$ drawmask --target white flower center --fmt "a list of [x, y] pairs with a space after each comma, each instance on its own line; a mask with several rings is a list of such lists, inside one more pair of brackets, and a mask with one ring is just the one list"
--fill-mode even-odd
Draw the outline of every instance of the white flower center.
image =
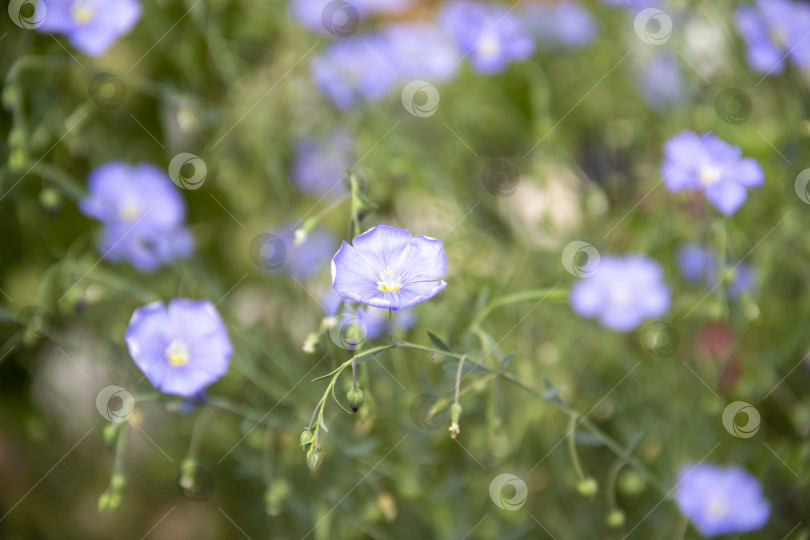
[[488, 35], [481, 40], [478, 46], [478, 51], [480, 55], [489, 58], [495, 57], [499, 54], [500, 50], [500, 45], [497, 39], [492, 35]]
[[624, 288], [620, 288], [618, 289], [612, 290], [610, 294], [611, 300], [614, 305], [623, 307], [628, 305], [630, 301], [631, 297], [630, 291]]
[[707, 512], [710, 518], [714, 520], [719, 520], [723, 518], [727, 514], [728, 508], [725, 502], [719, 497], [714, 497], [708, 502], [707, 507]]
[[119, 217], [124, 221], [130, 222], [134, 220], [139, 214], [140, 210], [139, 205], [132, 201], [127, 201], [120, 207], [119, 212]]
[[378, 283], [378, 290], [384, 292], [394, 292], [399, 290], [403, 287], [400, 279], [389, 266], [386, 269], [381, 274]]
[[182, 342], [178, 340], [173, 340], [166, 349], [165, 354], [169, 362], [174, 366], [181, 366], [187, 363], [189, 354], [187, 346]]
[[90, 2], [79, 0], [72, 5], [71, 10], [71, 14], [74, 21], [79, 24], [86, 24], [92, 19], [94, 12], [94, 7]]
[[721, 175], [721, 171], [720, 167], [713, 165], [709, 164], [701, 168], [699, 172], [700, 181], [703, 186], [708, 186], [713, 184], [720, 180]]

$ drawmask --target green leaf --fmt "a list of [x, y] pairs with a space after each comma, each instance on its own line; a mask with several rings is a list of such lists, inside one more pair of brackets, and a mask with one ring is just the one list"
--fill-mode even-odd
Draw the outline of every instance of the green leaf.
[[318, 377], [311, 380], [311, 382], [314, 382], [327, 379], [333, 376], [337, 373], [342, 369], [344, 369], [343, 366], [338, 367], [332, 371], [324, 375]]
[[[463, 364], [462, 371], [463, 374], [478, 373], [486, 373], [485, 369], [478, 365], [469, 361], [468, 361]], [[442, 367], [445, 371], [457, 372], [458, 368], [458, 361], [448, 361], [443, 364]]]
[[603, 442], [596, 437], [586, 432], [576, 431], [574, 434], [574, 436], [576, 443], [586, 446], [598, 447], [603, 446]]
[[561, 393], [561, 389], [558, 387], [551, 387], [546, 390], [543, 395], [543, 399], [548, 401], [554, 399]]
[[501, 373], [504, 373], [510, 363], [514, 358], [516, 354], [516, 352], [511, 352], [502, 358], [500, 370]]
[[342, 405], [335, 394], [335, 385], [333, 385], [331, 391], [332, 389], [332, 396], [334, 400], [338, 405], [342, 409], [349, 414], [353, 414], [352, 412]]
[[632, 454], [641, 442], [643, 439], [643, 433], [639, 433], [628, 443], [627, 448], [628, 454]]
[[427, 331], [428, 336], [435, 346], [439, 349], [446, 352], [450, 352], [451, 350], [440, 338], [431, 332]]

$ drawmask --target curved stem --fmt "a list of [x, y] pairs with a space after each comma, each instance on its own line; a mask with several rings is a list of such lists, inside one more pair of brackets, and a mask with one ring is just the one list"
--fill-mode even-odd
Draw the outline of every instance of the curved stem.
[[533, 300], [543, 300], [547, 299], [554, 300], [566, 299], [568, 295], [568, 290], [564, 289], [559, 289], [555, 286], [550, 289], [537, 289], [510, 294], [499, 297], [487, 304], [478, 314], [470, 324], [471, 328], [477, 327], [491, 312], [500, 307], [519, 302]]
[[576, 448], [575, 434], [576, 426], [576, 421], [579, 416], [575, 413], [569, 417], [568, 432], [566, 437], [568, 450], [579, 481], [586, 480], [578, 457], [578, 455]]

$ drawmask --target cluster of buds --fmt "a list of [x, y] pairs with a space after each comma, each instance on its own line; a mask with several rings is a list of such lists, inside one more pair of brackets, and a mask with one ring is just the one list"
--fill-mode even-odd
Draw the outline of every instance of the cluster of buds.
[[[300, 436], [300, 444], [306, 452], [307, 461], [308, 465], [313, 472], [319, 468], [323, 459], [323, 450], [317, 445], [316, 434], [310, 429], [308, 428], [303, 430]], [[316, 426], [315, 430], [317, 431], [318, 427]]]

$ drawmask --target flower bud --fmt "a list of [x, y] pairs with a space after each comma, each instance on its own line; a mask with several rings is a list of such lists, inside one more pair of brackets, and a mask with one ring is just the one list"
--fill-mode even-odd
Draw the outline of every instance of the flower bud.
[[321, 464], [323, 459], [323, 454], [322, 450], [318, 447], [313, 446], [307, 454], [307, 462], [309, 467], [313, 472], [317, 471]]
[[451, 425], [449, 428], [451, 438], [455, 439], [460, 432], [459, 420], [462, 410], [462, 406], [458, 403], [453, 403], [450, 408], [451, 416]]
[[595, 479], [589, 477], [580, 481], [577, 485], [577, 491], [583, 496], [587, 498], [591, 498], [595, 496], [598, 490], [598, 484]]
[[115, 422], [111, 422], [104, 426], [103, 431], [103, 438], [105, 443], [110, 447], [114, 446], [118, 439], [120, 429], [123, 424]]
[[312, 430], [306, 429], [301, 432], [300, 438], [300, 445], [303, 447], [311, 443], [314, 437]]
[[623, 512], [619, 509], [614, 509], [607, 515], [606, 520], [607, 525], [612, 528], [618, 528], [622, 526], [625, 522], [625, 516]]
[[123, 488], [125, 484], [125, 479], [123, 475], [117, 473], [112, 475], [110, 483], [111, 490], [115, 492], [120, 492]]
[[358, 389], [351, 389], [347, 394], [347, 399], [351, 407], [353, 412], [357, 412], [359, 406], [363, 403], [364, 397], [363, 391]]
[[309, 333], [302, 347], [303, 351], [308, 354], [314, 353], [316, 349], [316, 345], [319, 339], [318, 334], [314, 333]]

